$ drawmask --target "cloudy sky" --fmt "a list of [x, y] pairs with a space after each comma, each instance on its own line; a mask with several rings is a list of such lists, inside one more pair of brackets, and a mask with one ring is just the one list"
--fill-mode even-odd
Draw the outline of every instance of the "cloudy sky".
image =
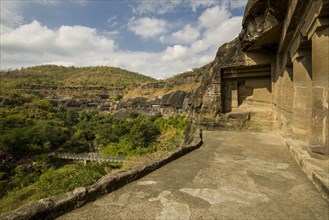
[[110, 0], [106, 1], [102, 0], [24, 0], [1, 0], [1, 69], [16, 68], [45, 64], [54, 64], [68, 66], [115, 66], [135, 71], [157, 78], [165, 78], [208, 63], [213, 60], [219, 46], [237, 36], [241, 28], [242, 17], [247, 0]]

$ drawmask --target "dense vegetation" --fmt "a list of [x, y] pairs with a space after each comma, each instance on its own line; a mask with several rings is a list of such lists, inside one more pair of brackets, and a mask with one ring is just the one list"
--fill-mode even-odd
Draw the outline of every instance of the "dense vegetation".
[[185, 129], [186, 119], [179, 116], [166, 119], [158, 115], [147, 117], [134, 113], [128, 119], [117, 119], [105, 114], [101, 114], [96, 111], [78, 112], [71, 109], [55, 108], [48, 102], [32, 95], [16, 93], [14, 101], [15, 104], [10, 107], [0, 109], [0, 156], [1, 160], [0, 175], [0, 194], [2, 198], [0, 206], [9, 209], [25, 202], [55, 195], [75, 188], [79, 186], [84, 186], [94, 182], [112, 169], [121, 165], [105, 163], [99, 164], [90, 163], [83, 167], [75, 162], [64, 161], [49, 156], [53, 152], [73, 152], [77, 153], [88, 152], [99, 152], [106, 156], [124, 156], [128, 157], [152, 152], [160, 150], [168, 150], [168, 146], [173, 147], [178, 141], [174, 139], [182, 137]]
[[[64, 86], [89, 84], [87, 85], [123, 86], [128, 88], [144, 81], [152, 81], [153, 79], [141, 75], [110, 67], [92, 67], [84, 68], [49, 66], [50, 65], [10, 71], [1, 71], [0, 110], [0, 212], [6, 211], [16, 208], [24, 203], [66, 192], [78, 187], [92, 184], [102, 176], [114, 169], [119, 168], [125, 164], [119, 163], [88, 163], [85, 167], [78, 162], [59, 159], [51, 155], [56, 152], [86, 153], [90, 152], [99, 153], [105, 156], [126, 156], [126, 161], [136, 156], [170, 150], [178, 145], [183, 138], [186, 125], [186, 118], [181, 116], [164, 118], [159, 114], [149, 117], [141, 115], [136, 112], [131, 113], [130, 117], [123, 119], [114, 118], [108, 114], [101, 113], [96, 110], [89, 110], [78, 111], [71, 108], [54, 107], [50, 102], [38, 93], [32, 90], [17, 90], [15, 86], [25, 83], [40, 85], [49, 85]], [[102, 75], [106, 71], [110, 72], [111, 80], [106, 79], [106, 73]], [[113, 80], [115, 73], [118, 81]]]

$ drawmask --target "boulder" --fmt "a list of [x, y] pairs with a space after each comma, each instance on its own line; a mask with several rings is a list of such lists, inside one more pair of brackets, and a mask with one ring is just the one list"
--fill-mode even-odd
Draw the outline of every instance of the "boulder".
[[183, 107], [184, 101], [188, 94], [187, 92], [178, 90], [178, 91], [173, 92], [165, 95], [162, 97], [161, 106], [164, 107], [172, 107], [175, 109], [182, 109]]

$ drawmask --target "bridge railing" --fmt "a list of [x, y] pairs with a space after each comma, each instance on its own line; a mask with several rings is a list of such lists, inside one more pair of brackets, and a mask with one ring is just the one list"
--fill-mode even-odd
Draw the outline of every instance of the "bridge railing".
[[82, 161], [102, 162], [122, 162], [124, 161], [124, 157], [114, 157], [116, 156], [106, 157], [99, 154], [93, 154], [83, 153], [79, 154], [75, 153], [54, 153], [53, 156], [58, 157], [56, 158]]

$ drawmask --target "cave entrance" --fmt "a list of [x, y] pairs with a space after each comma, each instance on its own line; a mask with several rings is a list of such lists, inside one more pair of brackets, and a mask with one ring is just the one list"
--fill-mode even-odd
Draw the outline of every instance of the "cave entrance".
[[221, 70], [222, 80], [222, 103], [223, 113], [230, 112], [236, 110], [240, 106], [244, 104], [267, 103], [271, 103], [272, 99], [271, 72], [271, 67], [268, 63], [268, 65], [258, 65], [241, 67], [237, 67], [225, 68]]

